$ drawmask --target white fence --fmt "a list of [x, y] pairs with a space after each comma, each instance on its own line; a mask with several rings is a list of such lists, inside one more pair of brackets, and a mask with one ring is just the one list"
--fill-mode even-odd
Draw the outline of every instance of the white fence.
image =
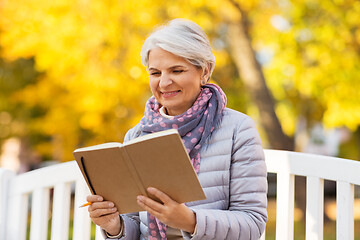
[[[86, 209], [81, 209], [77, 207], [84, 203], [86, 196], [89, 192], [74, 161], [36, 170], [16, 176], [8, 170], [0, 169], [0, 240], [24, 240], [29, 229], [31, 240], [41, 240], [50, 238], [52, 240], [68, 240], [69, 233], [70, 219], [74, 218], [72, 240], [89, 240], [91, 232], [90, 220]], [[354, 185], [360, 185], [360, 162], [343, 159], [285, 151], [265, 150], [266, 161], [269, 172], [277, 174], [277, 191], [276, 240], [293, 240], [294, 224], [294, 175], [307, 176], [306, 240], [312, 240], [323, 239], [324, 183], [324, 179], [336, 181], [337, 185], [337, 239], [354, 240]], [[98, 227], [96, 233], [96, 240], [102, 239]], [[75, 196], [73, 203], [71, 197], [74, 192]], [[47, 226], [50, 221], [51, 227]]]
[[336, 232], [336, 239], [341, 240], [354, 240], [354, 185], [360, 185], [360, 162], [350, 160], [331, 157], [309, 154], [272, 150], [265, 150], [268, 172], [277, 173], [277, 197], [276, 202], [277, 206], [276, 219], [276, 240], [285, 240], [294, 239], [293, 235], [294, 231], [294, 187], [295, 175], [301, 176], [305, 176], [307, 180], [306, 203], [306, 240], [318, 240], [323, 239], [324, 192], [324, 179], [329, 180], [336, 181], [336, 201], [337, 209]]
[[[2, 188], [0, 194], [1, 203], [0, 220], [1, 225], [0, 240], [19, 240], [26, 239], [27, 227], [29, 212], [31, 212], [30, 225], [30, 240], [43, 240], [48, 239], [48, 223], [51, 216], [51, 240], [65, 240], [69, 239], [70, 212], [73, 212], [73, 239], [76, 240], [90, 239], [91, 228], [90, 221], [86, 208], [80, 209], [77, 207], [84, 203], [86, 197], [89, 193], [88, 189], [75, 162], [71, 162], [63, 163], [39, 169], [16, 176], [8, 171], [0, 169], [0, 180]], [[74, 190], [75, 196], [72, 211], [70, 211], [72, 189]], [[98, 230], [96, 239], [103, 239]], [[50, 211], [50, 203], [52, 203], [52, 208]], [[53, 201], [49, 202], [52, 196]], [[31, 202], [31, 206], [27, 205]]]

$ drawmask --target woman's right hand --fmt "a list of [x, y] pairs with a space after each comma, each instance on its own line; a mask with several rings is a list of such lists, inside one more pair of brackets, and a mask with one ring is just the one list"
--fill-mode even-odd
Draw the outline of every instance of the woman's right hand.
[[120, 222], [120, 218], [119, 213], [114, 205], [114, 203], [109, 201], [104, 201], [102, 196], [96, 195], [91, 195], [87, 196], [87, 201], [92, 203], [89, 207], [88, 209], [90, 218], [95, 224], [99, 226], [103, 229], [109, 234], [113, 236], [115, 236], [119, 234], [121, 229]]

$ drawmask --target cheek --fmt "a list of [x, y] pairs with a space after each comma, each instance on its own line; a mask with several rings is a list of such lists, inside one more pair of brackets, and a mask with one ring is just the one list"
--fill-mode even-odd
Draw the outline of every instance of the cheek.
[[158, 81], [154, 80], [156, 79], [151, 79], [150, 77], [149, 81], [149, 85], [151, 90], [154, 95], [156, 94], [156, 90], [158, 85]]
[[191, 85], [190, 83], [188, 84], [192, 86], [191, 87], [192, 90], [194, 94], [198, 94], [200, 92], [201, 86], [200, 79], [192, 79]]

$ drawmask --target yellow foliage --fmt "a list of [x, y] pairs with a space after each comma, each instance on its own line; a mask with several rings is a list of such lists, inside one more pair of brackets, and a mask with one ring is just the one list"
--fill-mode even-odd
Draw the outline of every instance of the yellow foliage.
[[[219, 38], [224, 46], [214, 49], [216, 60], [216, 67], [222, 75], [217, 75], [217, 81], [228, 86], [237, 81], [237, 76], [232, 76], [234, 71], [231, 55], [226, 40], [227, 24], [238, 22], [241, 18], [240, 12], [230, 0], [176, 0], [172, 1], [158, 0], [154, 1], [142, 0], [135, 1], [125, 0], [120, 1], [110, 0], [76, 1], [64, 0], [51, 1], [41, 0], [14, 0], [0, 2], [0, 36], [1, 56], [8, 61], [24, 58], [34, 58], [35, 68], [40, 74], [34, 84], [30, 84], [11, 95], [11, 100], [27, 108], [34, 115], [32, 123], [14, 122], [18, 131], [27, 134], [34, 133], [51, 137], [51, 142], [40, 142], [37, 147], [40, 152], [65, 160], [72, 160], [71, 152], [75, 147], [99, 143], [106, 141], [121, 141], [126, 131], [138, 122], [143, 114], [145, 102], [150, 95], [147, 70], [140, 62], [140, 50], [146, 36], [152, 31], [153, 27], [173, 18], [188, 18], [198, 23], [208, 34], [212, 40]], [[323, 122], [332, 127], [345, 125], [354, 129], [360, 124], [360, 96], [355, 89], [360, 89], [358, 81], [360, 65], [358, 53], [360, 42], [360, 4], [357, 0], [341, 1], [294, 1], [290, 3], [274, 1], [244, 0], [235, 0], [247, 14], [249, 22], [249, 31], [254, 48], [258, 53], [265, 49], [272, 54], [269, 61], [263, 67], [267, 84], [278, 102], [276, 110], [285, 132], [290, 135], [294, 133], [297, 116], [304, 114], [301, 106], [303, 99], [311, 99], [324, 107]], [[278, 16], [289, 25], [283, 32], [274, 26], [272, 20], [274, 16]], [[257, 112], [253, 104], [249, 104], [248, 113], [256, 118]], [[56, 149], [54, 156], [51, 149]]]
[[328, 109], [325, 114], [324, 117], [324, 122], [326, 127], [333, 128], [345, 125], [351, 130], [355, 132], [359, 125], [358, 119], [360, 118], [360, 108], [359, 104], [351, 104], [347, 105], [339, 104], [339, 102], [335, 101], [329, 101], [327, 105]]
[[[0, 11], [0, 28], [2, 32], [0, 36], [0, 42], [3, 48], [3, 57], [10, 60], [33, 57], [38, 71], [43, 73], [36, 85], [30, 85], [16, 93], [13, 98], [17, 101], [21, 102], [30, 107], [42, 106], [46, 111], [44, 117], [35, 121], [32, 130], [51, 135], [58, 135], [65, 139], [72, 138], [72, 145], [63, 145], [64, 156], [68, 157], [79, 140], [84, 144], [88, 144], [92, 140], [82, 139], [80, 129], [99, 134], [105, 134], [114, 141], [125, 133], [126, 129], [130, 127], [134, 118], [138, 119], [143, 110], [143, 104], [136, 103], [143, 100], [143, 94], [148, 91], [147, 84], [147, 74], [144, 67], [140, 65], [139, 54], [142, 42], [145, 37], [144, 32], [131, 32], [141, 26], [132, 25], [130, 29], [126, 27], [126, 20], [134, 9], [132, 2], [123, 5], [116, 1], [92, 1], [90, 5], [82, 1], [48, 1], [34, 0], [24, 1], [18, 0], [4, 3]], [[108, 122], [115, 115], [123, 119], [122, 125], [112, 124], [116, 131], [106, 131]], [[133, 108], [132, 112], [126, 111], [110, 112], [124, 108]], [[145, 21], [154, 26], [154, 22]], [[104, 115], [111, 115], [104, 120]], [[125, 25], [119, 23], [123, 19]], [[144, 5], [147, 0], [139, 3]], [[64, 129], [73, 129], [68, 132]]]
[[276, 113], [279, 118], [280, 119], [283, 130], [285, 133], [291, 136], [294, 135], [296, 127], [297, 119], [296, 121], [296, 116], [293, 111], [293, 107], [292, 109], [291, 106], [287, 106], [287, 104], [282, 102], [280, 102], [276, 107]]
[[97, 126], [101, 125], [101, 116], [99, 116], [99, 114], [95, 112], [89, 112], [80, 117], [80, 126], [85, 129], [89, 129], [90, 130], [97, 127]]

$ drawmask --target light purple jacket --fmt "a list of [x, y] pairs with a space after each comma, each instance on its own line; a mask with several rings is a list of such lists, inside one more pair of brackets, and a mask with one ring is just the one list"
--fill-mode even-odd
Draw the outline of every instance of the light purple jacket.
[[[200, 169], [198, 175], [199, 180], [208, 199], [185, 204], [196, 213], [197, 227], [197, 234], [191, 238], [190, 233], [182, 232], [184, 239], [196, 239], [258, 240], [264, 231], [267, 220], [267, 174], [263, 151], [258, 133], [252, 120], [246, 115], [231, 109], [226, 108], [220, 125], [216, 126], [207, 144], [200, 152], [201, 156]], [[135, 214], [122, 215], [124, 222], [124, 236], [120, 239], [148, 239], [147, 212]], [[125, 142], [139, 135], [139, 124], [126, 133]]]

